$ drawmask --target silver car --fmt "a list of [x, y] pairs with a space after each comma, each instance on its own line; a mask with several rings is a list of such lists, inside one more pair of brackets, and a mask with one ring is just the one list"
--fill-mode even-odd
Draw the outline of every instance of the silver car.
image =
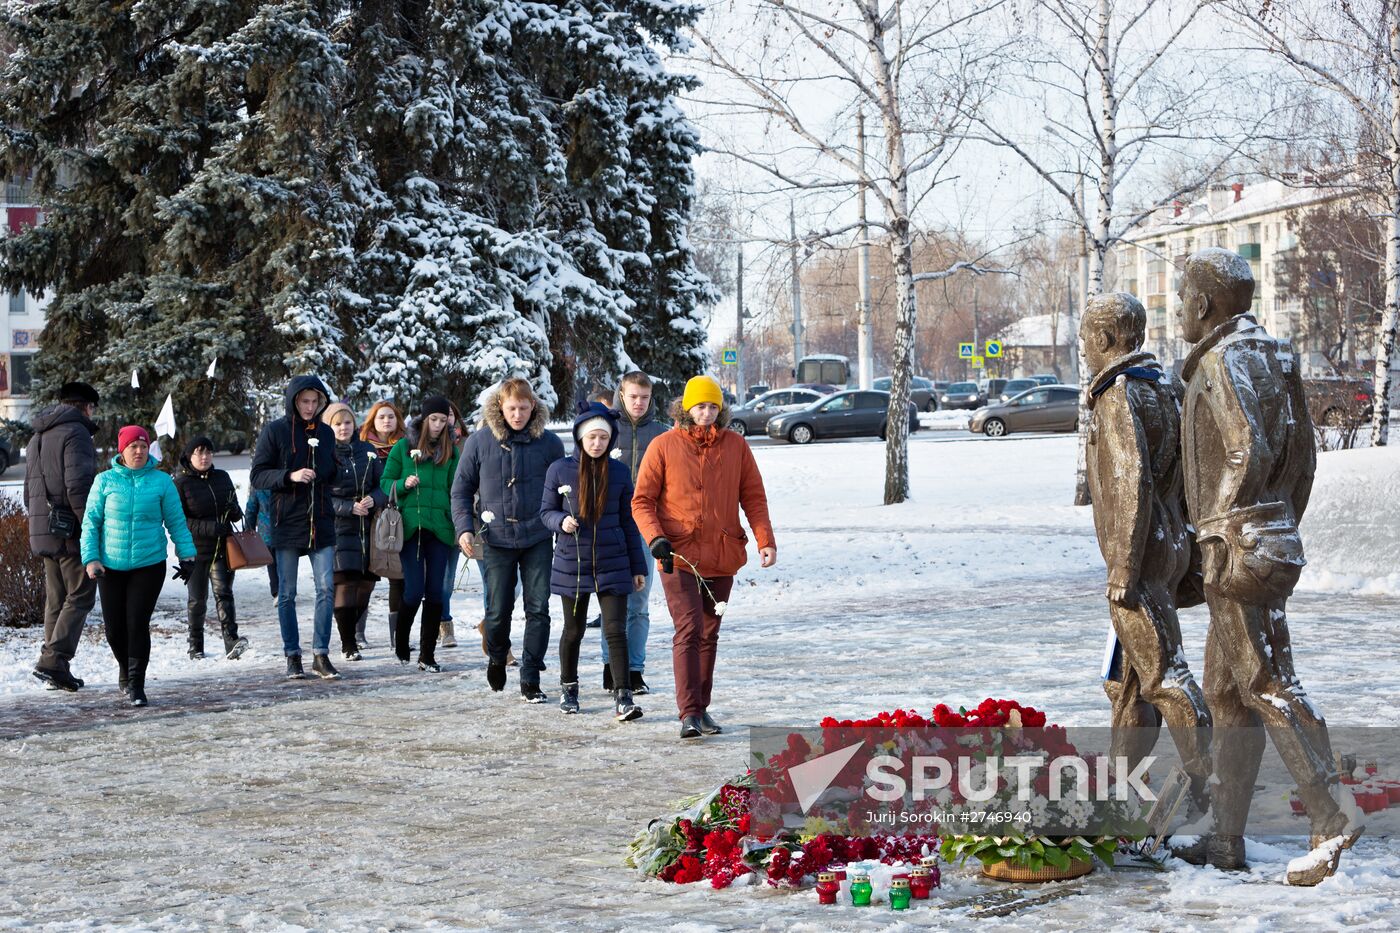
[[1034, 387], [1002, 403], [993, 404], [977, 411], [969, 421], [969, 430], [975, 433], [982, 433], [989, 437], [1000, 437], [1015, 431], [1033, 432], [1074, 431], [1077, 427], [1079, 391], [1077, 387], [1064, 385]]
[[733, 409], [729, 428], [742, 436], [765, 434], [768, 422], [775, 415], [804, 408], [819, 400], [824, 395], [811, 389], [787, 388], [767, 392]]

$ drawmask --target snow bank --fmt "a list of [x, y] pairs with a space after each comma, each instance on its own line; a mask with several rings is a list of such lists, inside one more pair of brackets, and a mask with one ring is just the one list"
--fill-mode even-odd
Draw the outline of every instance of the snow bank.
[[1308, 564], [1301, 579], [1299, 589], [1329, 592], [1358, 592], [1380, 595], [1400, 595], [1400, 448], [1388, 447], [1329, 452], [1319, 455], [1316, 481], [1301, 527]]

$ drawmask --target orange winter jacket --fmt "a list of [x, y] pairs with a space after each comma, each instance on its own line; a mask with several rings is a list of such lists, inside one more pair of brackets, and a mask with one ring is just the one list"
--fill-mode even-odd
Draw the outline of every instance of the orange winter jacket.
[[[647, 544], [662, 536], [669, 540], [677, 554], [694, 564], [702, 577], [733, 576], [745, 563], [748, 537], [740, 523], [739, 510], [741, 504], [753, 530], [759, 548], [776, 547], [763, 482], [748, 443], [736, 433], [718, 428], [699, 441], [689, 430], [677, 426], [649, 444], [638, 474], [632, 504], [633, 517]], [[691, 570], [678, 556], [676, 569]]]

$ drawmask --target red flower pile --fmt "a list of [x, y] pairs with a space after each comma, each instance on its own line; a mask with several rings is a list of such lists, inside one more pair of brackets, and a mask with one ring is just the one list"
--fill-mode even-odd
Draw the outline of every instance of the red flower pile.
[[[796, 886], [816, 872], [858, 861], [878, 860], [884, 863], [917, 862], [925, 855], [937, 853], [940, 839], [936, 836], [872, 834], [850, 835], [823, 833], [802, 841], [791, 831], [767, 839], [751, 835], [752, 788], [785, 788], [792, 797], [787, 770], [817, 754], [802, 734], [789, 735], [785, 748], [762, 767], [722, 787], [697, 818], [679, 818], [670, 829], [669, 842], [651, 851], [648, 870], [663, 881], [685, 884], [708, 879], [714, 888], [725, 888], [744, 875], [759, 872], [770, 885]], [[824, 731], [822, 744], [828, 752], [847, 740], [844, 732], [851, 729], [921, 729], [944, 728], [998, 729], [1014, 725], [1062, 736], [1062, 728], [1048, 727], [1045, 713], [1011, 700], [988, 698], [972, 709], [954, 710], [940, 702], [927, 717], [912, 710], [899, 709], [856, 720], [825, 717], [820, 724]], [[863, 769], [862, 762], [853, 758], [848, 768]]]

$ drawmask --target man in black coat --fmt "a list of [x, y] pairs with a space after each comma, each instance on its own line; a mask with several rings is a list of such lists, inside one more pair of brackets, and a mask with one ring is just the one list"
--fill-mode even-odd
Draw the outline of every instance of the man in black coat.
[[85, 621], [96, 600], [96, 581], [87, 575], [79, 555], [79, 533], [88, 495], [96, 474], [96, 452], [92, 437], [98, 429], [92, 418], [99, 401], [98, 393], [86, 383], [70, 382], [60, 388], [60, 403], [41, 410], [33, 419], [34, 434], [27, 448], [24, 488], [31, 552], [43, 560], [45, 572], [45, 643], [33, 675], [51, 686], [72, 692], [84, 684], [70, 673], [70, 663], [76, 651]]
[[243, 515], [232, 479], [227, 472], [213, 466], [213, 443], [207, 436], [195, 436], [185, 447], [174, 479], [198, 556], [189, 565], [186, 581], [189, 634], [188, 651], [191, 659], [204, 658], [204, 628], [211, 582], [226, 657], [232, 661], [241, 657], [248, 645], [247, 639], [239, 636], [233, 592], [233, 572], [228, 565], [225, 541]]
[[296, 605], [298, 563], [301, 556], [310, 556], [316, 592], [313, 628], [313, 672], [324, 679], [338, 679], [340, 675], [328, 660], [333, 613], [333, 584], [335, 541], [334, 517], [330, 492], [335, 475], [333, 430], [318, 418], [329, 402], [329, 392], [318, 377], [307, 375], [292, 378], [286, 392], [286, 416], [267, 424], [260, 434], [251, 464], [250, 477], [252, 488], [271, 490], [271, 544], [279, 576], [278, 613], [289, 679], [303, 678]]

